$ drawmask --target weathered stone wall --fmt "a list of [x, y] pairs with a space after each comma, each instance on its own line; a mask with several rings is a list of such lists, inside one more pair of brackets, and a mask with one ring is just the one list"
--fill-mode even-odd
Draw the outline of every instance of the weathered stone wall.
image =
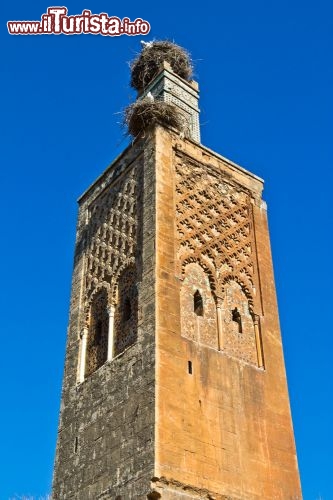
[[[78, 223], [66, 357], [53, 487], [53, 500], [76, 499], [80, 500], [104, 498], [145, 498], [153, 472], [154, 462], [155, 344], [154, 340], [155, 326], [155, 307], [154, 286], [155, 190], [154, 149], [149, 140], [145, 144], [141, 142], [125, 151], [81, 198]], [[132, 254], [139, 273], [137, 286], [138, 292], [138, 329], [136, 342], [111, 361], [107, 362], [82, 382], [78, 384], [78, 368], [80, 353], [80, 336], [86, 320], [87, 290], [103, 281], [107, 285], [108, 262], [100, 262], [94, 267], [89, 264], [88, 251], [93, 239], [87, 227], [89, 223], [89, 209], [98, 196], [123, 184], [121, 180], [132, 175], [134, 168], [141, 177], [137, 211], [138, 223]], [[124, 252], [130, 258], [130, 250], [120, 243], [127, 235], [117, 231], [119, 239], [119, 259]], [[121, 225], [121, 213], [115, 209], [117, 224]], [[125, 210], [129, 211], [129, 207], [124, 203]], [[99, 244], [100, 238], [95, 239]]]
[[[79, 499], [178, 499], [214, 498], [218, 500], [301, 499], [301, 494], [285, 373], [265, 206], [261, 199], [262, 181], [242, 168], [189, 140], [184, 140], [170, 130], [157, 127], [145, 140], [136, 142], [126, 150], [81, 198], [79, 218], [60, 422], [53, 490], [53, 500]], [[113, 246], [111, 261], [118, 265], [115, 249], [126, 249], [131, 264], [135, 263], [138, 282], [138, 335], [134, 344], [79, 383], [80, 336], [86, 320], [87, 301], [101, 281], [109, 290], [110, 301], [113, 296], [112, 274], [107, 264], [108, 254], [99, 236], [90, 247], [86, 228], [89, 210], [94, 199], [120, 180], [133, 175], [134, 170], [141, 173], [136, 231], [127, 231], [117, 210], [113, 231], [118, 245]], [[196, 289], [201, 293], [204, 309], [203, 316], [192, 310]], [[99, 259], [87, 258], [87, 250], [98, 253]]]
[[[266, 499], [301, 499], [301, 494], [283, 358], [265, 208], [261, 200], [262, 181], [243, 169], [191, 141], [183, 141], [163, 129], [157, 129], [157, 220], [156, 253], [157, 280], [156, 319], [157, 370], [156, 379], [156, 448], [154, 489], [162, 498]], [[197, 286], [207, 298], [207, 294], [194, 272], [189, 279], [189, 262], [199, 264], [209, 279], [216, 304], [217, 320], [210, 333], [219, 345], [219, 349], [199, 336], [187, 335], [183, 311], [191, 301], [186, 302], [181, 289]], [[242, 316], [242, 333], [238, 329], [231, 314], [236, 305]], [[183, 181], [184, 175], [191, 179], [191, 167], [195, 181], [186, 192]], [[211, 307], [206, 313], [211, 318]]]

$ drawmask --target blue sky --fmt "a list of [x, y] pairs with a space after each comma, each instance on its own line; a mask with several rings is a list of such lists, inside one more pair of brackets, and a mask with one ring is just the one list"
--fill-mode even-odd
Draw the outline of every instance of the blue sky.
[[126, 145], [120, 112], [135, 97], [129, 86], [128, 63], [140, 49], [139, 39], [171, 38], [192, 52], [195, 65], [195, 76], [200, 85], [201, 128], [203, 144], [263, 177], [266, 181], [264, 197], [267, 201], [281, 324], [293, 419], [304, 500], [333, 500], [332, 463], [333, 446], [332, 335], [332, 220], [333, 4], [327, 0], [302, 0], [213, 2], [209, 0], [197, 5], [170, 0], [166, 3], [147, 0], [143, 2], [66, 2], [70, 14], [79, 14], [85, 9], [133, 19], [140, 17], [149, 21], [152, 29], [148, 37], [56, 36], [10, 36], [5, 25], [8, 20], [39, 19], [50, 4], [36, 0], [32, 3], [16, 1], [2, 5], [1, 38], [1, 170], [1, 295], [2, 409], [0, 415], [0, 500], [28, 494], [37, 497], [49, 493], [55, 448], [66, 333], [77, 209], [76, 199]]

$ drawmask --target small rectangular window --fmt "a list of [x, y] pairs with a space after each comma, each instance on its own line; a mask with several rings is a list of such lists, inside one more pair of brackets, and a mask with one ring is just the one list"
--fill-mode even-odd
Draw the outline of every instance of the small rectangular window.
[[197, 290], [194, 295], [193, 298], [193, 303], [194, 311], [197, 316], [203, 316], [203, 300], [199, 290]]
[[238, 332], [241, 333], [242, 333], [242, 321], [240, 312], [239, 312], [237, 307], [235, 307], [232, 311], [232, 320], [238, 324]]
[[74, 443], [74, 453], [77, 453], [78, 449], [78, 438], [76, 435]]
[[192, 361], [188, 361], [188, 373], [191, 374], [192, 374]]

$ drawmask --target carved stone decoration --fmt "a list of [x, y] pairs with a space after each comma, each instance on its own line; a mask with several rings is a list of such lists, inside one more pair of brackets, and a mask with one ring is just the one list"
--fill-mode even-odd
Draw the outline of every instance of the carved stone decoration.
[[[176, 168], [176, 214], [178, 245], [177, 255], [178, 275], [187, 284], [187, 267], [189, 263], [198, 263], [205, 272], [213, 294], [218, 301], [222, 310], [218, 336], [216, 332], [216, 321], [214, 335], [210, 334], [214, 338], [220, 337], [219, 348], [230, 354], [253, 364], [257, 364], [256, 344], [253, 321], [253, 311], [255, 279], [254, 237], [252, 223], [252, 207], [250, 194], [227, 178], [225, 179], [213, 167], [203, 166], [196, 162], [191, 162], [181, 154], [177, 159]], [[182, 334], [198, 341], [198, 335], [194, 333], [194, 329], [184, 318], [184, 325], [188, 323], [187, 334], [182, 330]], [[185, 301], [181, 295], [182, 309]]]
[[[181, 334], [186, 338], [214, 348], [218, 347], [216, 324], [216, 310], [215, 301], [211, 291], [208, 277], [200, 266], [195, 263], [191, 263], [186, 266], [185, 275], [181, 289], [180, 304], [181, 302]], [[202, 298], [202, 310], [199, 315], [195, 310], [195, 297], [197, 293]]]
[[169, 103], [174, 104], [178, 107], [182, 114], [184, 118], [184, 121], [186, 125], [185, 130], [185, 136], [191, 137], [198, 131], [194, 130], [194, 125], [193, 112], [190, 106], [188, 106], [185, 102], [170, 94], [166, 94], [165, 97], [164, 101]]
[[101, 289], [94, 295], [91, 306], [90, 315], [90, 323], [88, 333], [88, 338], [86, 354], [85, 373], [86, 377], [90, 375], [104, 364], [107, 358], [108, 344], [108, 331], [109, 319], [107, 306], [108, 302], [107, 290]]
[[[140, 262], [137, 253], [138, 240], [141, 236], [139, 229], [141, 225], [142, 204], [141, 195], [142, 191], [141, 178], [141, 165], [138, 161], [125, 176], [120, 176], [111, 186], [107, 187], [91, 203], [88, 210], [87, 224], [85, 230], [86, 237], [85, 278], [83, 299], [83, 307], [82, 326], [89, 326], [92, 317], [91, 313], [96, 295], [101, 288], [105, 291], [106, 295], [105, 309], [106, 313], [103, 322], [109, 320], [107, 310], [117, 305], [117, 295], [121, 298], [122, 291], [129, 278], [124, 278], [123, 270], [129, 266], [135, 266], [140, 270]], [[119, 321], [116, 310], [115, 318], [116, 336], [112, 346], [115, 356], [136, 339], [137, 298], [132, 288], [128, 292], [132, 301], [133, 317], [120, 334], [119, 327]], [[85, 376], [89, 375], [99, 367], [102, 359], [104, 364], [107, 358], [107, 343], [102, 357], [97, 348], [92, 345], [91, 335], [88, 335]], [[135, 282], [139, 279], [139, 272], [131, 273], [132, 278]], [[117, 310], [122, 306], [119, 301]]]
[[224, 343], [223, 347], [224, 351], [231, 355], [253, 364], [257, 364], [257, 354], [255, 332], [253, 318], [249, 310], [248, 300], [241, 287], [236, 281], [231, 280], [226, 284], [222, 310], [222, 326]]
[[117, 297], [117, 302], [114, 320], [114, 329], [115, 335], [114, 354], [116, 355], [124, 351], [128, 347], [136, 341], [137, 337], [138, 302], [138, 298], [136, 280], [136, 272], [135, 267], [131, 266], [126, 268], [120, 275], [118, 280]]
[[105, 189], [90, 205], [87, 226], [87, 240], [85, 286], [85, 294], [84, 301], [86, 313], [89, 305], [90, 297], [96, 288], [102, 284], [109, 290], [109, 302], [112, 302], [117, 286], [117, 276], [120, 270], [126, 265], [133, 264], [135, 260], [141, 212], [141, 173], [140, 164], [137, 163], [126, 176], [122, 177], [111, 186]]
[[217, 296], [223, 296], [224, 285], [229, 278], [236, 277], [242, 285], [249, 300], [251, 301], [253, 292], [254, 281], [253, 244], [252, 222], [251, 211], [252, 207], [249, 194], [231, 185], [226, 189], [226, 182], [222, 185], [220, 179], [216, 173], [208, 168], [194, 164], [178, 161], [176, 168], [176, 203], [177, 229], [179, 245], [177, 254], [178, 260], [181, 264], [179, 271], [182, 276], [186, 264], [190, 262], [199, 261], [211, 277], [212, 285]]

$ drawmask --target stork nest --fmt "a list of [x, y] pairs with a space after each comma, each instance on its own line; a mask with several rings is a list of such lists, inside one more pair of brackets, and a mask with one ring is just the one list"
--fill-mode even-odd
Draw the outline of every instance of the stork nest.
[[135, 60], [131, 64], [131, 86], [140, 92], [145, 89], [148, 85], [158, 73], [164, 61], [168, 62], [175, 74], [186, 80], [190, 79], [192, 75], [192, 65], [190, 55], [181, 47], [174, 43], [167, 41], [156, 41], [146, 46]]
[[142, 99], [131, 104], [125, 109], [124, 118], [124, 124], [127, 125], [128, 133], [135, 138], [147, 129], [153, 127], [158, 124], [175, 128], [181, 132], [185, 132], [185, 117], [174, 105], [163, 101], [151, 101], [148, 99]]

